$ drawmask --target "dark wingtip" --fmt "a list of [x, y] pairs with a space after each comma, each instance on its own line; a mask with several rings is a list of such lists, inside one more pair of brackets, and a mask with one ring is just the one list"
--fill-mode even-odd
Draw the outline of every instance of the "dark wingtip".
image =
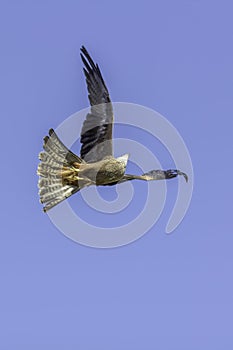
[[54, 132], [54, 129], [50, 128], [49, 130], [49, 134], [51, 137]]
[[83, 44], [80, 49], [80, 55], [83, 61], [84, 57], [88, 57], [89, 55], [88, 51], [87, 50]]
[[45, 136], [43, 139], [45, 144], [48, 142], [49, 138], [49, 136]]
[[86, 52], [87, 54], [88, 52], [85, 46], [83, 44], [80, 49], [80, 50], [85, 56]]
[[80, 49], [81, 52], [80, 53], [81, 58], [85, 67], [86, 67], [88, 71], [91, 69], [95, 71], [96, 70], [96, 66], [94, 62], [86, 48], [83, 45]]

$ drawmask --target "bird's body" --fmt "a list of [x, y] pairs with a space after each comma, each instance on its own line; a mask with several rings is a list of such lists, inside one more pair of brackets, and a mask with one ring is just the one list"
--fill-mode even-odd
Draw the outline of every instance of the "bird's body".
[[102, 185], [108, 185], [119, 182], [124, 176], [127, 163], [128, 155], [116, 158], [112, 157], [107, 157], [104, 159], [97, 162], [91, 163], [85, 163], [77, 164], [79, 163], [74, 163], [72, 168], [64, 169], [63, 176], [63, 183], [67, 183], [81, 187], [85, 187], [91, 185], [101, 186]]
[[113, 109], [109, 94], [99, 68], [93, 61], [86, 49], [82, 46], [81, 51], [81, 57], [84, 64], [84, 74], [85, 74], [91, 107], [90, 113], [88, 113], [81, 132], [81, 148], [80, 157], [75, 154], [66, 147], [57, 136], [53, 129], [50, 129], [49, 136], [44, 137], [44, 152], [40, 153], [39, 158], [41, 162], [38, 167], [38, 174], [40, 177], [38, 185], [39, 189], [40, 201], [45, 204], [44, 209], [45, 212], [52, 208], [81, 189], [85, 187], [93, 185], [100, 186], [113, 185], [131, 180], [142, 180], [147, 181], [154, 180], [169, 179], [183, 174], [187, 182], [187, 175], [178, 170], [153, 170], [147, 173], [140, 175], [135, 175], [125, 174], [128, 158], [128, 154], [115, 158], [113, 154], [112, 139], [113, 113]]
[[81, 170], [81, 176], [83, 173], [83, 176], [91, 180], [94, 184], [98, 186], [103, 185], [109, 185], [113, 183], [119, 182], [123, 177], [125, 173], [128, 157], [127, 155], [124, 156], [116, 158], [112, 157], [107, 157], [104, 159], [95, 163], [86, 164], [83, 166], [83, 170]]

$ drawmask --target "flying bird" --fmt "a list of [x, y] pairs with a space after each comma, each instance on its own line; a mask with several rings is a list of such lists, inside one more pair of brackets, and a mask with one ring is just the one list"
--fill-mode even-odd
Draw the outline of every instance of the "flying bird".
[[141, 175], [137, 175], [125, 174], [128, 158], [128, 154], [115, 158], [113, 154], [112, 137], [112, 131], [114, 120], [113, 108], [108, 90], [104, 81], [100, 70], [98, 64], [95, 64], [85, 47], [82, 45], [80, 54], [84, 66], [83, 69], [86, 80], [89, 101], [91, 106], [90, 111], [87, 115], [81, 131], [81, 149], [80, 156], [76, 155], [63, 144], [53, 129], [49, 130], [48, 136], [45, 136], [43, 147], [44, 151], [39, 154], [40, 163], [37, 172], [39, 176], [39, 180], [38, 184], [39, 190], [40, 202], [44, 204], [43, 210], [46, 212], [64, 200], [85, 187], [93, 185], [98, 186], [114, 185], [132, 180], [141, 180], [146, 181], [170, 179], [182, 175], [188, 181], [187, 175], [179, 170], [174, 169], [166, 170], [152, 170]]

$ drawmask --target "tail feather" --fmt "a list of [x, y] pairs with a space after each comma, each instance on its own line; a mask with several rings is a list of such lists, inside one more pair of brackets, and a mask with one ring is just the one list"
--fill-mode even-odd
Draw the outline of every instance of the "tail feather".
[[57, 149], [59, 152], [59, 153], [64, 155], [68, 163], [72, 163], [75, 162], [80, 163], [84, 162], [83, 160], [67, 148], [61, 141], [56, 134], [53, 129], [50, 129], [49, 132], [51, 142], [54, 147], [57, 147]]
[[54, 184], [59, 184], [61, 183], [61, 179], [56, 177], [52, 178], [49, 178], [41, 177], [38, 182], [38, 186], [40, 190], [43, 187], [47, 188], [48, 187]]
[[44, 151], [39, 154], [40, 163], [38, 166], [37, 172], [40, 177], [38, 182], [40, 201], [45, 205], [43, 209], [45, 213], [46, 212], [73, 194], [80, 190], [79, 186], [71, 184], [67, 184], [66, 180], [65, 175], [72, 173], [72, 167], [74, 164], [81, 164], [83, 161], [66, 147], [60, 140], [52, 128], [49, 131], [49, 136], [44, 137], [44, 146], [43, 144]]
[[57, 158], [58, 157], [54, 158], [52, 154], [45, 152], [41, 152], [39, 155], [39, 160], [43, 161], [44, 164], [50, 164], [48, 165], [59, 164], [57, 165], [61, 166], [63, 165], [64, 159], [62, 161]]
[[42, 173], [44, 173], [46, 177], [47, 174], [56, 175], [59, 173], [59, 169], [61, 172], [62, 168], [63, 167], [56, 165], [58, 164], [55, 164], [51, 165], [53, 164], [40, 163], [38, 166], [38, 172], [41, 176]]
[[43, 207], [43, 211], [46, 212], [51, 209], [58, 204], [66, 199], [79, 190], [79, 188], [71, 186], [64, 186], [67, 188], [62, 188], [59, 192], [58, 190], [54, 192], [52, 189], [51, 193], [47, 193], [47, 195], [43, 196], [42, 195], [41, 204], [45, 203], [47, 204]]
[[46, 157], [52, 157], [54, 162], [64, 164], [64, 163], [66, 160], [66, 152], [65, 150], [61, 151], [55, 147], [51, 138], [51, 140], [47, 137], [44, 138], [44, 143], [43, 147], [45, 152], [46, 152], [48, 156]]
[[62, 188], [62, 186], [58, 183], [52, 183], [51, 185], [47, 185], [45, 188], [45, 186], [40, 188], [39, 192], [40, 196], [40, 200], [44, 200], [44, 196], [49, 193], [54, 193], [58, 190]]
[[54, 199], [55, 198], [61, 198], [65, 197], [66, 199], [65, 195], [72, 192], [70, 186], [66, 185], [67, 186], [62, 186], [56, 185], [54, 188], [54, 186], [47, 188], [47, 192], [44, 188], [44, 194], [41, 190], [40, 195], [41, 204], [42, 203], [46, 203]]

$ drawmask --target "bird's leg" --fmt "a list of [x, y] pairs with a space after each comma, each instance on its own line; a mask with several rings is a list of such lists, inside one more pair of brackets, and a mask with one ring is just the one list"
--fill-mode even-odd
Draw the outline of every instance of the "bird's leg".
[[119, 182], [123, 182], [131, 180], [141, 180], [148, 181], [161, 180], [170, 179], [178, 176], [179, 175], [183, 175], [187, 183], [188, 181], [188, 177], [185, 173], [175, 169], [172, 169], [168, 170], [152, 170], [139, 176], [135, 175], [125, 174], [121, 181]]

